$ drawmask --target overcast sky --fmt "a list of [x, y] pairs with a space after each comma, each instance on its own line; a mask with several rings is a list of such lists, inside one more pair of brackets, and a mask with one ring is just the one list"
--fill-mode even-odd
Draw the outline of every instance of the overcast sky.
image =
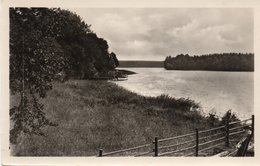
[[104, 38], [109, 43], [109, 52], [115, 52], [119, 60], [164, 60], [167, 55], [175, 56], [181, 53], [193, 55], [198, 54], [218, 53], [227, 52], [253, 52], [253, 9], [177, 9], [173, 8], [165, 9], [155, 9], [157, 8], [147, 9], [142, 8], [140, 9], [129, 8], [123, 9], [96, 9], [84, 8], [76, 9], [69, 9], [81, 16], [86, 23], [91, 24], [91, 29], [100, 37]]

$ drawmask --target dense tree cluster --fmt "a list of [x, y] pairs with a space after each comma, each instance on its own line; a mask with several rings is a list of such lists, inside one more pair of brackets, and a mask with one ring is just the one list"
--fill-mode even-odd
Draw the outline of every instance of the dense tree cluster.
[[212, 54], [197, 56], [199, 55], [192, 56], [180, 54], [175, 57], [167, 56], [164, 62], [164, 68], [168, 70], [199, 70], [220, 71], [254, 71], [254, 54], [250, 53], [223, 53], [221, 54]]
[[47, 125], [52, 125], [46, 117], [43, 111], [43, 106], [40, 102], [40, 98], [44, 98], [48, 90], [52, 89], [52, 81], [61, 73], [66, 76], [83, 79], [104, 75], [119, 65], [115, 53], [109, 53], [107, 41], [99, 37], [90, 29], [90, 25], [86, 23], [77, 15], [67, 10], [63, 10], [58, 8], [10, 8], [9, 12], [10, 16], [10, 93], [20, 95], [20, 104], [10, 109], [10, 116], [14, 124], [10, 134], [10, 141], [15, 143], [20, 132], [43, 135], [41, 128]]

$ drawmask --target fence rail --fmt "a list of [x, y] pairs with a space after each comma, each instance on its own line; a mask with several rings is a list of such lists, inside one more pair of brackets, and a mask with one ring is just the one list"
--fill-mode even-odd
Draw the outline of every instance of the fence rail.
[[195, 140], [197, 139], [191, 139], [193, 140], [186, 141], [178, 144], [174, 144], [166, 146], [162, 146], [158, 148], [161, 149], [171, 148], [177, 146], [178, 146], [186, 144], [193, 142], [197, 141]]
[[102, 156], [107, 156], [120, 153], [130, 151], [139, 149], [147, 147], [148, 147], [152, 144], [144, 144], [146, 145], [142, 145], [131, 148], [119, 150], [111, 152], [110, 152], [103, 154], [103, 150], [101, 150], [100, 149], [99, 154], [100, 158]]
[[[166, 138], [158, 139], [158, 137], [155, 137], [153, 142], [148, 144], [138, 146], [130, 148], [104, 153], [101, 148], [98, 153], [98, 157], [107, 156], [112, 156], [118, 154], [127, 153], [125, 152], [142, 151], [140, 152], [135, 152], [134, 155], [136, 157], [141, 156], [145, 156], [153, 154], [154, 157], [161, 156], [165, 156], [169, 155], [178, 154], [181, 152], [187, 152], [181, 155], [184, 156], [199, 156], [203, 152], [207, 151], [225, 144], [226, 147], [230, 147], [230, 142], [234, 141], [229, 138], [246, 132], [245, 128], [251, 128], [251, 134], [253, 137], [254, 131], [254, 114], [252, 117], [241, 121], [232, 121], [231, 123], [229, 119], [226, 120], [226, 124], [221, 126], [205, 130], [200, 130], [196, 129], [195, 132], [177, 136]], [[251, 124], [244, 123], [251, 120]], [[178, 143], [170, 143], [175, 140]], [[167, 145], [161, 145], [165, 143]], [[234, 153], [236, 152], [231, 152]], [[229, 156], [231, 155], [226, 155]]]
[[168, 141], [176, 139], [185, 137], [194, 135], [195, 131], [194, 133], [191, 133], [183, 135], [173, 137], [161, 139], [157, 141], [159, 142]]

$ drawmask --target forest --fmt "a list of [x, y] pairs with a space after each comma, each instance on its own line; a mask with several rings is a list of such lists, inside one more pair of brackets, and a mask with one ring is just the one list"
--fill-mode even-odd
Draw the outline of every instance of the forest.
[[97, 36], [91, 29], [89, 24], [85, 23], [80, 16], [68, 10], [64, 10], [59, 8], [10, 8], [9, 11], [10, 24], [9, 41], [10, 52], [9, 56], [10, 62], [10, 91], [11, 95], [20, 96], [20, 104], [10, 109], [10, 116], [13, 123], [13, 127], [10, 132], [10, 142], [15, 143], [18, 136], [21, 132], [34, 134], [43, 135], [41, 128], [47, 125], [54, 125], [46, 117], [43, 111], [44, 107], [40, 100], [46, 97], [48, 91], [52, 89], [53, 83], [57, 78], [61, 77], [81, 79], [87, 79], [100, 76], [105, 75], [110, 71], [115, 69], [119, 64], [115, 53], [107, 51], [109, 47], [106, 40]]
[[186, 55], [182, 54], [178, 55], [175, 57], [167, 56], [164, 62], [164, 68], [168, 70], [198, 70], [219, 71], [254, 71], [254, 54], [252, 53], [215, 53], [217, 54], [197, 55], [191, 56], [187, 54]]

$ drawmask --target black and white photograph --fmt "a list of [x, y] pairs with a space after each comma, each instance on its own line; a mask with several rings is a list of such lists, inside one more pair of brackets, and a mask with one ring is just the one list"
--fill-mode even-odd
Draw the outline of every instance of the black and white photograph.
[[255, 132], [256, 97], [255, 84], [256, 78], [255, 11], [254, 7], [170, 7], [144, 7], [119, 7], [57, 6], [38, 6], [8, 5], [8, 12], [8, 49], [8, 71], [8, 108], [7, 112], [8, 134], [8, 155], [13, 158], [25, 157], [83, 157], [96, 159], [126, 157], [133, 159], [148, 158], [174, 159], [180, 157], [184, 159], [218, 157], [215, 161], [219, 158], [255, 158]]

